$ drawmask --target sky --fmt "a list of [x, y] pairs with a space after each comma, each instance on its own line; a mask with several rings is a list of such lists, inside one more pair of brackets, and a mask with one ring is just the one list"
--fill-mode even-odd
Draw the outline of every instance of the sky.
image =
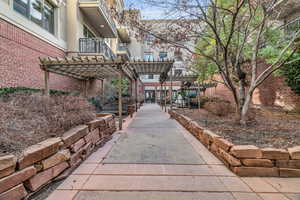
[[142, 18], [145, 19], [158, 19], [165, 18], [164, 11], [165, 10], [160, 9], [156, 7], [152, 7], [149, 5], [145, 5], [143, 2], [143, 0], [124, 0], [126, 5], [126, 8], [134, 8], [139, 9], [141, 10]]

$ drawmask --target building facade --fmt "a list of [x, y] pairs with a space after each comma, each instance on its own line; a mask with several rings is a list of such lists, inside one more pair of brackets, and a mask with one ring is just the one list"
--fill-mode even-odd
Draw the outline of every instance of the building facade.
[[[146, 33], [144, 32], [141, 40], [139, 41], [135, 38], [133, 38], [129, 46], [130, 52], [133, 52], [131, 56], [132, 59], [138, 60], [155, 61], [174, 60], [174, 64], [172, 70], [172, 75], [179, 74], [185, 75], [184, 74], [188, 73], [191, 59], [192, 55], [187, 51], [180, 48], [176, 48], [168, 43], [163, 43], [157, 44], [155, 40], [160, 40], [150, 33]], [[159, 79], [160, 75], [152, 74], [145, 74], [141, 76], [141, 79], [144, 84], [144, 98], [146, 102], [153, 103], [157, 102], [161, 99], [161, 95], [165, 96], [169, 99], [171, 92], [171, 82], [167, 81], [162, 88]], [[138, 10], [134, 10], [137, 16], [146, 27], [151, 27], [152, 31], [159, 34], [169, 31], [164, 28], [171, 21], [169, 20], [160, 19], [156, 20], [145, 20], [141, 19], [140, 14]], [[174, 98], [176, 96], [177, 92], [181, 87], [181, 82], [177, 81], [173, 81], [172, 85], [173, 91], [172, 93]]]
[[[127, 28], [118, 23], [118, 18], [122, 13], [125, 6], [123, 0], [71, 0], [67, 1], [63, 0], [0, 0], [0, 88], [15, 87], [19, 86], [33, 88], [44, 88], [43, 72], [39, 67], [39, 58], [52, 57], [77, 56], [89, 56], [102, 55], [108, 59], [113, 59], [119, 56], [129, 59], [130, 53], [127, 47], [130, 42], [129, 32]], [[51, 74], [50, 89], [70, 91], [82, 91], [85, 86], [84, 82], [79, 80], [55, 74]], [[96, 94], [104, 85], [104, 81], [92, 80], [88, 84], [88, 95], [91, 96]], [[143, 85], [139, 83], [139, 89]]]

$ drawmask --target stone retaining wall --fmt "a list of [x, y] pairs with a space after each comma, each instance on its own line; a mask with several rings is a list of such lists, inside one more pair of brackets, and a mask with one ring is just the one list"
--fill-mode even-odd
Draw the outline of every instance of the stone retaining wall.
[[103, 145], [107, 141], [111, 139], [111, 135], [116, 131], [115, 119], [113, 115], [109, 114], [98, 114], [96, 119], [84, 125], [77, 126], [68, 131], [61, 137], [51, 138], [37, 144], [29, 147], [23, 151], [22, 156], [18, 158], [13, 155], [8, 155], [0, 157], [0, 200], [17, 200], [22, 199], [32, 192], [36, 192], [42, 187], [58, 177], [60, 175], [68, 174], [72, 170], [86, 158], [97, 148]]
[[175, 111], [169, 111], [170, 116], [175, 119], [200, 141], [229, 168], [236, 174], [240, 176], [249, 176], [272, 177], [300, 177], [300, 146], [286, 149], [264, 148], [259, 148], [253, 145], [236, 145], [223, 138], [209, 130], [203, 128], [196, 122], [185, 116], [180, 114]]

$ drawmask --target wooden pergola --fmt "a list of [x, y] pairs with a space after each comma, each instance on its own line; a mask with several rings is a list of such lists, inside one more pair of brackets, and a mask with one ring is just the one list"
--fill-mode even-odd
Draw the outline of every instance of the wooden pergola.
[[[80, 56], [76, 57], [65, 57], [61, 58], [57, 57], [52, 58], [50, 57], [44, 58], [40, 58], [40, 68], [44, 71], [45, 87], [45, 94], [49, 96], [49, 72], [54, 73], [66, 76], [85, 81], [84, 95], [87, 95], [87, 81], [95, 79], [102, 80], [109, 78], [117, 77], [121, 80], [123, 77], [127, 77], [130, 81], [132, 89], [133, 81], [135, 85], [135, 99], [136, 107], [137, 109], [138, 97], [138, 90], [137, 85], [139, 78], [140, 74], [160, 74], [160, 81], [163, 82], [167, 79], [168, 73], [171, 69], [173, 65], [174, 61], [169, 60], [165, 61], [139, 61], [126, 61], [120, 58], [113, 60], [107, 60], [102, 56]], [[119, 129], [122, 130], [122, 83], [123, 82], [119, 81], [118, 93], [119, 99], [118, 105], [119, 119]], [[131, 95], [133, 95], [133, 91], [131, 89]]]
[[[173, 75], [172, 69], [174, 62], [174, 60], [157, 61], [153, 61], [139, 60], [137, 61], [132, 61], [130, 62], [130, 66], [134, 66], [133, 67], [139, 75], [148, 74], [156, 74], [160, 75], [159, 82], [160, 80], [161, 87], [162, 89], [164, 85], [165, 96], [166, 98], [166, 85], [163, 84], [167, 81], [168, 77], [170, 77], [171, 81], [171, 90], [172, 88], [173, 83], [172, 79]], [[162, 103], [162, 109], [166, 109], [164, 110], [167, 111], [167, 100], [165, 97], [164, 106]], [[163, 91], [161, 89], [161, 103], [162, 101], [162, 93]], [[171, 93], [171, 101], [172, 99], [172, 91]], [[171, 111], [172, 109], [172, 103], [171, 105]]]

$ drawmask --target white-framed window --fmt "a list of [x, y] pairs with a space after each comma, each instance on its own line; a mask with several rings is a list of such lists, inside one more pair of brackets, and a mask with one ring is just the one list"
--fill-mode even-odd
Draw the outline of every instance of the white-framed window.
[[144, 55], [144, 60], [149, 61], [153, 61], [154, 60], [153, 53], [151, 52], [145, 52]]
[[160, 52], [159, 55], [160, 60], [164, 60], [167, 59], [168, 55], [168, 53], [166, 52]]
[[53, 5], [51, 4], [46, 0], [13, 0], [13, 9], [17, 12], [35, 23], [48, 31], [53, 34], [54, 34], [54, 13], [55, 9]]

